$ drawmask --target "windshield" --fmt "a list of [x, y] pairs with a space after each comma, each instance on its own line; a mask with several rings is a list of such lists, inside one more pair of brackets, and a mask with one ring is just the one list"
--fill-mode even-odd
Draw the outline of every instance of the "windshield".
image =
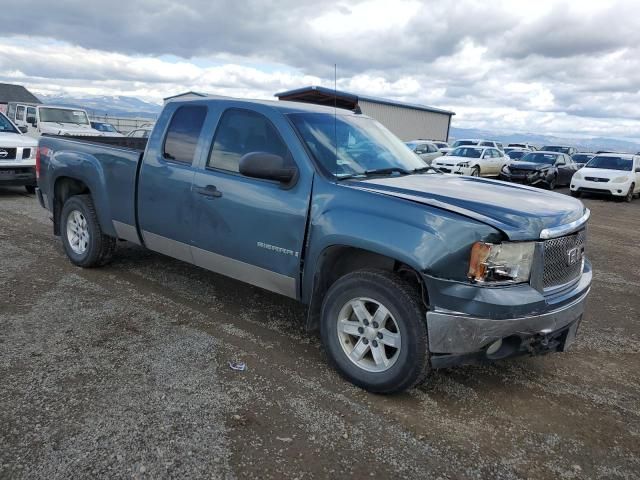
[[457, 140], [459, 141], [455, 141], [452, 146], [454, 148], [465, 145], [474, 145], [478, 143], [472, 140]]
[[576, 162], [581, 163], [585, 163], [590, 160], [594, 156], [590, 154], [576, 154], [572, 156], [572, 159]]
[[528, 153], [521, 158], [522, 161], [541, 164], [555, 164], [556, 158], [557, 160], [558, 155], [551, 153]]
[[77, 110], [54, 108], [45, 107], [43, 108], [39, 108], [40, 122], [71, 123], [81, 125], [89, 125], [89, 121], [85, 112], [81, 110]]
[[596, 156], [589, 161], [585, 167], [592, 168], [606, 169], [615, 170], [628, 171], [632, 171], [633, 160], [615, 156]]
[[14, 126], [10, 121], [4, 114], [0, 113], [0, 132], [8, 133], [6, 132], [15, 133], [20, 133]]
[[528, 153], [528, 152], [520, 150], [511, 150], [513, 151], [509, 151], [508, 154], [511, 159], [521, 159], [524, 155]]
[[566, 154], [570, 153], [570, 147], [556, 146], [545, 146], [540, 150], [547, 151], [563, 153], [567, 153]]
[[111, 124], [103, 123], [94, 123], [96, 124], [92, 124], [94, 129], [95, 129], [102, 132], [117, 132], [117, 131]]
[[370, 170], [395, 169], [406, 171], [424, 168], [425, 164], [421, 159], [409, 150], [405, 144], [378, 122], [370, 118], [348, 115], [337, 115], [321, 113], [301, 113], [289, 115], [294, 126], [315, 158], [327, 173], [340, 177], [364, 174]]
[[482, 149], [478, 148], [463, 147], [459, 147], [450, 152], [450, 156], [454, 156], [472, 158], [480, 158], [482, 153]]

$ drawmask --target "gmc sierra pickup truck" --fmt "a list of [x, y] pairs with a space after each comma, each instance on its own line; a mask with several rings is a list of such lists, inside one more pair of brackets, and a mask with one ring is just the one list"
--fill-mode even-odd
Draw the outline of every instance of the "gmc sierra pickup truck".
[[574, 341], [592, 279], [592, 268], [584, 253], [589, 212], [576, 198], [488, 179], [445, 175], [432, 169], [378, 122], [359, 113], [300, 103], [205, 98], [168, 102], [147, 141], [135, 148], [107, 146], [98, 138], [84, 141], [67, 137], [41, 137], [37, 160], [39, 180], [38, 199], [52, 214], [54, 234], [60, 236], [69, 260], [80, 267], [102, 266], [112, 258], [118, 238], [298, 300], [308, 306], [307, 327], [318, 330], [330, 361], [345, 378], [370, 391], [386, 393], [404, 390], [424, 380], [434, 369], [463, 363], [491, 361], [519, 355], [563, 351]]

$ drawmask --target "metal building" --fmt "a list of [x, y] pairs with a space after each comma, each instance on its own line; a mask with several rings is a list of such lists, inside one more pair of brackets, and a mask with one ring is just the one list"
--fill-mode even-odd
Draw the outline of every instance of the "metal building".
[[449, 111], [422, 105], [406, 103], [397, 101], [340, 91], [318, 86], [311, 86], [274, 94], [279, 100], [294, 101], [331, 106], [353, 110], [359, 108], [362, 113], [377, 120], [404, 141], [419, 139], [425, 139], [447, 141], [452, 117], [456, 113]]
[[41, 104], [40, 100], [28, 90], [24, 86], [16, 84], [0, 83], [0, 112], [7, 113], [7, 105], [12, 102], [18, 102], [25, 105], [36, 105]]

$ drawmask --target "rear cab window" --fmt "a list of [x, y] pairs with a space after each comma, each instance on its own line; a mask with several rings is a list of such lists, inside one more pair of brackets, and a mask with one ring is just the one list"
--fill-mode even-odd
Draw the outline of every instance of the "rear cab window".
[[163, 148], [163, 158], [169, 161], [190, 164], [193, 162], [197, 145], [207, 113], [207, 107], [200, 105], [180, 106], [175, 112], [168, 127]]

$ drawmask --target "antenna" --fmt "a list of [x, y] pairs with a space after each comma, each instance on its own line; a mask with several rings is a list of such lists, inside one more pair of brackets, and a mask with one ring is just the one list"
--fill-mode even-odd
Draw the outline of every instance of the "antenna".
[[334, 180], [337, 184], [338, 157], [337, 130], [337, 64], [334, 63], [334, 133], [335, 165], [335, 169]]

